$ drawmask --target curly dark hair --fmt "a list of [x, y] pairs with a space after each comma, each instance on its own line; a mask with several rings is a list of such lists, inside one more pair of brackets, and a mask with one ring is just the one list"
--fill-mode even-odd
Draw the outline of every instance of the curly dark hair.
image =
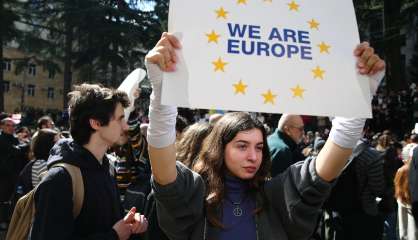
[[[224, 159], [226, 145], [234, 139], [239, 132], [255, 129], [261, 130], [263, 138], [262, 161], [259, 169], [253, 178], [248, 181], [250, 194], [262, 193], [264, 201], [263, 205], [267, 204], [263, 188], [264, 183], [269, 176], [270, 165], [271, 163], [269, 149], [267, 143], [267, 134], [262, 123], [256, 119], [252, 118], [250, 114], [242, 112], [227, 113], [215, 124], [211, 132], [204, 141], [198, 160], [193, 169], [200, 174], [205, 180], [207, 185], [205, 202], [208, 221], [214, 226], [222, 228], [224, 227], [221, 222], [221, 217], [217, 213], [222, 203], [225, 193], [225, 176], [227, 169]], [[262, 207], [255, 211], [260, 212]]]
[[90, 119], [96, 119], [102, 126], [106, 126], [112, 118], [117, 105], [120, 103], [124, 109], [129, 106], [129, 99], [126, 93], [118, 90], [106, 88], [96, 84], [82, 84], [74, 87], [76, 89], [68, 94], [70, 98], [69, 104], [70, 120], [70, 132], [72, 137], [77, 144], [83, 145], [88, 143], [91, 136], [95, 131], [90, 125]]

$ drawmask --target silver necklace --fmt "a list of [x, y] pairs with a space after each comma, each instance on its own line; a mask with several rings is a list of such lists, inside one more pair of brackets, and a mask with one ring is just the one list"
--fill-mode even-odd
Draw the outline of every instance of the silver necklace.
[[227, 199], [232, 203], [233, 207], [233, 215], [236, 217], [241, 217], [243, 214], [243, 210], [240, 205], [244, 201], [246, 197], [242, 196], [240, 200], [241, 201], [235, 202], [231, 200], [233, 199]]
[[233, 202], [231, 201], [233, 205], [233, 215], [237, 217], [241, 217], [243, 213], [243, 211], [241, 207], [240, 208], [241, 201], [236, 203], [237, 202]]

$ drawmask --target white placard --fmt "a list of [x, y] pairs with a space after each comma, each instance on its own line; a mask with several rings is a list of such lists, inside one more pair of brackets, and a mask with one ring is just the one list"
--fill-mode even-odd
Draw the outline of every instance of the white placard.
[[319, 1], [301, 0], [170, 0], [169, 31], [175, 33], [182, 43], [182, 49], [178, 51], [179, 61], [176, 72], [164, 74], [162, 104], [198, 108], [279, 113], [289, 113], [324, 116], [371, 117], [370, 95], [367, 78], [357, 73], [353, 51], [359, 40], [354, 8], [351, 0], [325, 0]]

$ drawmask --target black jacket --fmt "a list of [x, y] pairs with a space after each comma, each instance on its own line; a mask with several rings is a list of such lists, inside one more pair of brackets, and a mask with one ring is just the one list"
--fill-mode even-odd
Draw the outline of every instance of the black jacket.
[[84, 186], [84, 196], [83, 205], [79, 216], [74, 221], [72, 211], [73, 206], [72, 195], [72, 186], [71, 177], [64, 168], [56, 167], [49, 170], [48, 174], [39, 186], [35, 195], [35, 207], [36, 209], [34, 222], [30, 238], [35, 240], [62, 239], [119, 239], [116, 233], [111, 227], [124, 216], [123, 214], [119, 196], [114, 179], [109, 175], [109, 163], [105, 156], [101, 166], [92, 153], [68, 139], [60, 140], [52, 149], [48, 162], [48, 169], [53, 164], [59, 162], [66, 162], [80, 167], [83, 178]]
[[20, 172], [27, 162], [28, 145], [19, 145], [18, 139], [12, 135], [1, 133], [0, 136], [0, 202], [9, 201], [12, 196], [16, 182]]

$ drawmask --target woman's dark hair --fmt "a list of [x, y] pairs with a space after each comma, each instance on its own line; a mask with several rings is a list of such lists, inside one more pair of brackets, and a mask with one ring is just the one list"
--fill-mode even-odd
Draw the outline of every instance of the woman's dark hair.
[[[222, 203], [225, 193], [225, 175], [227, 171], [226, 165], [224, 160], [225, 152], [225, 148], [228, 143], [232, 141], [239, 132], [255, 129], [261, 130], [263, 138], [262, 161], [259, 169], [253, 178], [248, 181], [250, 194], [254, 194], [260, 191], [265, 201], [263, 205], [267, 202], [266, 201], [263, 189], [264, 183], [269, 174], [270, 166], [271, 163], [269, 149], [267, 143], [267, 135], [263, 125], [260, 121], [251, 117], [250, 114], [241, 112], [227, 113], [215, 124], [211, 132], [206, 138], [199, 156], [198, 160], [194, 166], [194, 170], [200, 174], [206, 180], [207, 189], [205, 202], [208, 220], [211, 224], [217, 227], [223, 228], [220, 218], [217, 214], [218, 210]], [[261, 208], [256, 210], [257, 212], [261, 211]]]
[[201, 149], [203, 141], [209, 133], [211, 129], [209, 123], [195, 123], [186, 128], [187, 129], [183, 132], [183, 136], [176, 146], [177, 160], [183, 163], [190, 168], [192, 168], [194, 164]]
[[90, 119], [97, 120], [102, 126], [106, 126], [112, 118], [117, 105], [119, 102], [123, 108], [129, 107], [129, 100], [127, 94], [124, 92], [117, 90], [106, 88], [96, 84], [81, 84], [83, 85], [76, 86], [74, 91], [73, 91], [68, 94], [70, 98], [69, 105], [70, 111], [70, 133], [76, 143], [83, 145], [89, 142], [91, 136], [95, 130], [90, 125]]
[[60, 133], [56, 131], [51, 129], [42, 129], [40, 130], [39, 130], [37, 135], [33, 140], [32, 142], [31, 149], [35, 158], [35, 159], [39, 159], [46, 160], [48, 159], [51, 148], [54, 146], [55, 142], [55, 137]]

